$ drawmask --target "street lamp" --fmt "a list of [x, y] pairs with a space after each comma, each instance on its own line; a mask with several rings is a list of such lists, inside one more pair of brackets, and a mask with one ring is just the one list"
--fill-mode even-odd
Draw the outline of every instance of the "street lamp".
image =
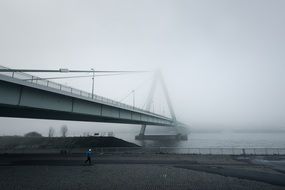
[[135, 108], [135, 90], [132, 90], [133, 96], [133, 108]]
[[94, 83], [95, 71], [92, 67], [91, 70], [92, 72], [93, 70], [92, 83], [92, 100], [94, 97]]

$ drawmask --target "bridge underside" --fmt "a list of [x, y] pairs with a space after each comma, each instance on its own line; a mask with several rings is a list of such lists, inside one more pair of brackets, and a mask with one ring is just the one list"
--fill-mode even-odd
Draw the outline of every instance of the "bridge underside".
[[0, 76], [0, 117], [32, 118], [37, 119], [69, 120], [74, 121], [104, 122], [111, 123], [140, 124], [166, 126], [173, 127], [173, 123], [171, 119], [158, 115], [134, 109], [135, 110], [127, 108], [109, 104], [87, 98], [83, 98], [75, 94], [62, 92], [62, 91], [41, 86], [5, 76]]
[[[132, 124], [141, 124], [154, 125], [158, 125], [160, 126], [161, 124], [154, 123], [150, 122], [141, 122], [134, 120], [119, 118], [121, 119], [115, 118], [100, 116], [98, 116], [83, 114], [68, 112], [40, 109], [36, 108], [22, 107], [12, 106], [1, 104], [0, 105], [0, 117], [24, 118], [37, 119], [41, 119], [62, 120], [76, 121], [97, 122], [113, 123]], [[162, 125], [167, 127], [173, 127], [170, 125]]]

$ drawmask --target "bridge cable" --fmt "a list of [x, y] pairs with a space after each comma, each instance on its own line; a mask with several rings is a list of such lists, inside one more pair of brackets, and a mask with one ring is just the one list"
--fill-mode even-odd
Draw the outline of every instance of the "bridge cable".
[[137, 73], [148, 72], [150, 71], [145, 71], [133, 70], [129, 71], [121, 70], [72, 70], [66, 69], [50, 70], [32, 69], [11, 69], [7, 68], [5, 69], [0, 69], [0, 72], [28, 72], [37, 73], [41, 72], [46, 73]]
[[[79, 78], [90, 77], [94, 77], [91, 75], [83, 75], [81, 76], [75, 76], [59, 77], [54, 77], [42, 78], [38, 77], [40, 78], [27, 79], [23, 79], [24, 81], [35, 80], [42, 80], [55, 79], [59, 79], [74, 78]], [[105, 74], [95, 75], [95, 77], [107, 76], [122, 75], [131, 74], [135, 74], [133, 73], [120, 73], [118, 74]]]
[[139, 89], [145, 84], [147, 83], [145, 82], [147, 82], [151, 79], [146, 79], [148, 80], [145, 80], [141, 83], [134, 89], [130, 91], [127, 95], [120, 100], [119, 99], [119, 103], [120, 101], [121, 103], [133, 93], [133, 91], [137, 91]]

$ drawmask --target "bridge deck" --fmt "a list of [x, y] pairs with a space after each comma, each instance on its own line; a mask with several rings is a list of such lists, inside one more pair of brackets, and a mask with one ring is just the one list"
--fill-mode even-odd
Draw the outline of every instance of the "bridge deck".
[[92, 121], [109, 122], [147, 124], [172, 126], [173, 124], [172, 119], [158, 114], [112, 100], [95, 94], [92, 99], [92, 94], [81, 90], [47, 80], [43, 80], [38, 77], [24, 73], [16, 72], [6, 72], [0, 74], [0, 96], [1, 112], [0, 116], [13, 117], [30, 117], [35, 118], [58, 119]]

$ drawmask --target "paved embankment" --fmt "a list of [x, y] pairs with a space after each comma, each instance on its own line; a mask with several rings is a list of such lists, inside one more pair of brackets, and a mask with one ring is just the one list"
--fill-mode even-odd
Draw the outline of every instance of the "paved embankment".
[[280, 190], [285, 188], [285, 184], [282, 179], [285, 179], [285, 175], [277, 170], [268, 166], [255, 164], [250, 161], [239, 160], [238, 158], [230, 156], [198, 155], [179, 155], [157, 154], [127, 154], [115, 155], [109, 154], [99, 155], [95, 155], [92, 166], [85, 165], [83, 162], [85, 158], [80, 155], [70, 155], [66, 156], [53, 154], [39, 155], [24, 155], [15, 154], [11, 155], [0, 155], [0, 189], [100, 189], [204, 189], [267, 189], [273, 189]]

